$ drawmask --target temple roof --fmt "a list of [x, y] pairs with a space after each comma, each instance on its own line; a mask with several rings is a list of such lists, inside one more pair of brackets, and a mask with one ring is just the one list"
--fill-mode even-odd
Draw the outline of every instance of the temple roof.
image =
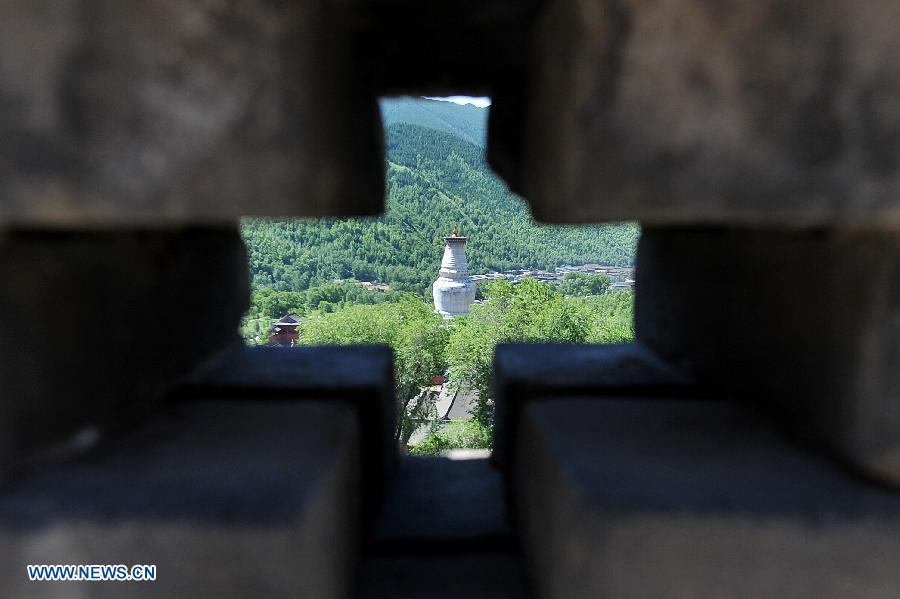
[[293, 326], [299, 324], [301, 320], [301, 317], [295, 313], [289, 313], [273, 323], [273, 326]]

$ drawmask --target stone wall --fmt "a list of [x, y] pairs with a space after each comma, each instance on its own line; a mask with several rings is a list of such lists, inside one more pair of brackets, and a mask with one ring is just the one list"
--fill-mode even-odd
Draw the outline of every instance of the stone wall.
[[[349, 596], [363, 554], [363, 596], [391, 595], [409, 572], [466, 572], [466, 596], [522, 593], [517, 547], [522, 547], [531, 588], [540, 597], [714, 596], [895, 597], [900, 470], [897, 285], [900, 250], [900, 7], [890, 0], [781, 1], [485, 0], [336, 0], [123, 3], [112, 0], [8, 0], [0, 6], [0, 470], [0, 554], [16, 556], [0, 565], [17, 595], [47, 595], [49, 587], [22, 585], [22, 564], [38, 558], [83, 563], [119, 556], [168, 564], [167, 595]], [[249, 297], [245, 251], [236, 231], [238, 216], [376, 215], [385, 205], [378, 95], [492, 94], [487, 159], [543, 223], [637, 220], [644, 226], [637, 271], [637, 345], [623, 348], [503, 348], [496, 357], [497, 455], [506, 490], [479, 465], [453, 485], [480, 484], [495, 506], [505, 492], [513, 526], [488, 526], [462, 540], [431, 530], [418, 552], [394, 552], [382, 531], [368, 547], [365, 525], [378, 520], [381, 492], [392, 488], [390, 359], [356, 347], [299, 355], [293, 378], [231, 350]], [[91, 585], [77, 588], [90, 597], [150, 594], [151, 587]], [[479, 564], [492, 564], [490, 576], [474, 576]]]

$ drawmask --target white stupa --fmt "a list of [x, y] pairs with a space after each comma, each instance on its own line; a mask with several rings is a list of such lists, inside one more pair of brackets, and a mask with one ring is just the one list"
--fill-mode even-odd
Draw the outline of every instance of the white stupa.
[[466, 237], [459, 236], [457, 229], [454, 229], [452, 235], [444, 238], [445, 246], [439, 277], [433, 284], [433, 296], [435, 309], [446, 318], [450, 318], [463, 314], [467, 314], [471, 305], [475, 299], [475, 284], [468, 274], [465, 252]]

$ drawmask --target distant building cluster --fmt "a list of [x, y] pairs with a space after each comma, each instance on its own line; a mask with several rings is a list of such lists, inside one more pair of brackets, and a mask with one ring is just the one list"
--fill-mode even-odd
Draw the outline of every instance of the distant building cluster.
[[383, 283], [379, 283], [376, 281], [371, 282], [369, 281], [355, 281], [356, 284], [360, 286], [369, 291], [374, 291], [385, 292], [390, 290], [390, 285]]
[[354, 279], [348, 279], [336, 278], [331, 280], [331, 283], [341, 285], [339, 284], [352, 283], [358, 285], [369, 291], [374, 291], [385, 292], [390, 290], [390, 285], [384, 283], [380, 283], [376, 280], [370, 281], [362, 281]]
[[471, 275], [471, 279], [476, 282], [483, 281], [507, 280], [513, 283], [518, 283], [526, 279], [533, 279], [553, 285], [559, 285], [567, 273], [576, 272], [591, 274], [603, 274], [608, 276], [612, 279], [611, 290], [634, 290], [634, 269], [630, 267], [622, 267], [593, 264], [587, 264], [578, 266], [566, 265], [558, 267], [552, 271], [537, 269], [521, 269], [477, 275]]

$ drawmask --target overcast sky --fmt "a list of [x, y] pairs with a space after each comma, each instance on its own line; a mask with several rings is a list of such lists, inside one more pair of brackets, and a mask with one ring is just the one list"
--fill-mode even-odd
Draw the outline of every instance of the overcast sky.
[[479, 107], [485, 107], [490, 106], [491, 102], [490, 98], [486, 97], [455, 96], [454, 96], [448, 97], [427, 97], [427, 99], [443, 101], [447, 101], [459, 104], [472, 104]]

